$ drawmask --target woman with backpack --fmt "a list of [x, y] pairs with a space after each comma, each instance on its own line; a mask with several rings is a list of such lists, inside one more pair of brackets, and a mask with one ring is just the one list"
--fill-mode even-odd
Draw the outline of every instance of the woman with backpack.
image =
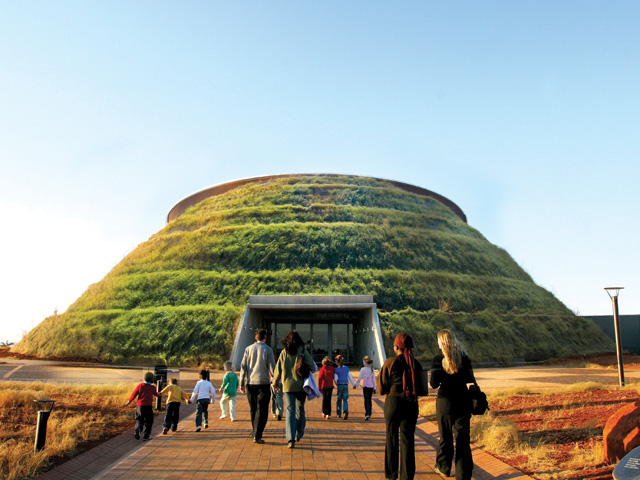
[[286, 400], [286, 420], [285, 424], [286, 430], [287, 448], [294, 448], [296, 442], [300, 441], [304, 434], [306, 422], [304, 406], [307, 395], [303, 388], [305, 380], [316, 369], [312, 356], [304, 347], [304, 343], [297, 331], [292, 330], [283, 341], [284, 348], [277, 361], [272, 381], [273, 389], [280, 388], [279, 382], [283, 382], [281, 386]]

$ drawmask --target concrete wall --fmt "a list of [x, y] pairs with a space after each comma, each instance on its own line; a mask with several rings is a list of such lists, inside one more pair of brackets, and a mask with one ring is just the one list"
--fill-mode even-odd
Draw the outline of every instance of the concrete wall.
[[[255, 341], [255, 333], [252, 322], [250, 317], [251, 313], [249, 309], [246, 309], [242, 317], [240, 324], [236, 333], [236, 338], [234, 343], [234, 347], [232, 351], [231, 358], [234, 370], [239, 370], [245, 348]], [[244, 345], [244, 348], [238, 348], [235, 347], [239, 345]]]
[[380, 368], [386, 358], [377, 309], [373, 308], [364, 312], [362, 320], [356, 328], [357, 332], [355, 336], [354, 347], [355, 365], [360, 365], [364, 356], [369, 356], [374, 362], [374, 368]]
[[[636, 354], [640, 354], [640, 315], [619, 315], [620, 338], [620, 342], [624, 352]], [[584, 316], [582, 317], [592, 320], [611, 338], [615, 341], [615, 328], [613, 315], [606, 315], [602, 316]]]

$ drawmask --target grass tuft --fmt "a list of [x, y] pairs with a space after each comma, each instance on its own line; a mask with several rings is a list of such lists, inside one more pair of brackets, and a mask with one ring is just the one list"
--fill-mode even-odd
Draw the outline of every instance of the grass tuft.
[[525, 396], [533, 394], [532, 393], [529, 387], [520, 387], [516, 386], [508, 389], [496, 390], [487, 395], [490, 398], [495, 398], [493, 399], [499, 398], [517, 396]]
[[516, 427], [514, 423], [507, 419], [497, 417], [489, 412], [481, 416], [474, 416], [471, 426], [471, 438], [473, 443], [494, 452], [512, 452], [520, 443], [519, 435]]
[[587, 392], [597, 390], [607, 390], [611, 388], [610, 386], [605, 384], [591, 381], [589, 382], [583, 382], [572, 384], [566, 387], [563, 391], [576, 393], [581, 392]]
[[419, 415], [426, 418], [431, 421], [435, 420], [436, 410], [436, 399], [432, 397], [419, 398]]

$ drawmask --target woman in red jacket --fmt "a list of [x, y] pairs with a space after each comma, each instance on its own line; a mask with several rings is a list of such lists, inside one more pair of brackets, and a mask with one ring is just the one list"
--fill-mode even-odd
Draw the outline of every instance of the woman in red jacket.
[[325, 419], [328, 420], [331, 414], [331, 403], [332, 393], [334, 386], [334, 377], [335, 369], [330, 358], [329, 357], [325, 357], [322, 362], [322, 366], [319, 371], [318, 378], [318, 388], [321, 390], [323, 399], [322, 406], [322, 412]]

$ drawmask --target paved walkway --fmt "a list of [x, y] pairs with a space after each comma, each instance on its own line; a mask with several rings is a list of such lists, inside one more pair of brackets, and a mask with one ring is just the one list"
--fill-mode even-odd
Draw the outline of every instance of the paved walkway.
[[[284, 423], [272, 419], [267, 425], [264, 445], [254, 445], [251, 438], [248, 406], [245, 395], [238, 395], [237, 422], [219, 420], [219, 404], [211, 407], [210, 428], [199, 433], [194, 432], [194, 405], [183, 405], [181, 411], [183, 418], [177, 433], [161, 435], [162, 416], [156, 417], [153, 440], [144, 443], [133, 438], [133, 432], [122, 434], [40, 476], [38, 480], [138, 479], [268, 479], [383, 479], [384, 444], [383, 397], [374, 398], [373, 418], [365, 423], [363, 416], [363, 402], [361, 390], [350, 390], [350, 419], [346, 421], [333, 418], [329, 421], [322, 420], [320, 399], [307, 403], [307, 429], [304, 437], [294, 450], [287, 449], [284, 434]], [[617, 371], [613, 369], [586, 369], [526, 366], [509, 368], [475, 370], [478, 381], [485, 391], [523, 386], [535, 391], [560, 389], [569, 384], [588, 381], [617, 385]], [[77, 365], [73, 367], [35, 362], [12, 362], [0, 366], [0, 381], [16, 380], [23, 381], [41, 380], [78, 383], [137, 383], [141, 376], [141, 369], [119, 369]], [[438, 434], [436, 424], [420, 419], [416, 434], [417, 480], [441, 478], [433, 471]], [[529, 478], [481, 450], [474, 447], [474, 479], [525, 479]], [[181, 371], [180, 384], [189, 390], [195, 383], [195, 371]], [[640, 371], [626, 371], [627, 381], [640, 381]], [[220, 386], [223, 372], [213, 372], [213, 383]]]
[[[236, 421], [220, 420], [219, 403], [210, 408], [209, 429], [195, 433], [194, 406], [182, 405], [183, 418], [176, 433], [161, 434], [161, 416], [156, 417], [152, 440], [148, 442], [135, 441], [132, 431], [119, 436], [41, 476], [37, 480], [79, 480], [148, 479], [167, 480], [230, 479], [353, 480], [384, 479], [384, 459], [385, 429], [383, 415], [383, 397], [374, 398], [372, 420], [364, 421], [362, 390], [350, 390], [349, 406], [350, 416], [347, 421], [333, 417], [328, 422], [322, 418], [320, 398], [307, 403], [307, 426], [305, 435], [292, 451], [286, 448], [284, 433], [284, 422], [270, 419], [264, 432], [265, 445], [255, 445], [252, 440], [248, 404], [245, 395], [238, 395]], [[436, 425], [421, 418], [416, 435], [416, 455], [417, 471], [416, 480], [441, 479], [433, 470], [438, 434]], [[530, 478], [479, 449], [474, 448], [474, 479], [526, 479]], [[214, 386], [221, 384], [222, 372], [212, 373]]]

